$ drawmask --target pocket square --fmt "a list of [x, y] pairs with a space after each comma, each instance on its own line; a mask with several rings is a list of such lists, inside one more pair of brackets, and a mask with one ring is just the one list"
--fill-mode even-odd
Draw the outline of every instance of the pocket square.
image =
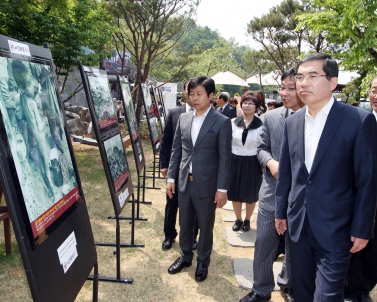
[[206, 133], [214, 133], [214, 130], [210, 130]]

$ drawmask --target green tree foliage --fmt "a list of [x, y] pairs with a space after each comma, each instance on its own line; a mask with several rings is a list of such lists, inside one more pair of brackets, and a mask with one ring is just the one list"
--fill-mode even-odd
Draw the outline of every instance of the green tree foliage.
[[275, 69], [283, 72], [295, 66], [298, 58], [302, 53], [305, 45], [317, 52], [323, 51], [327, 47], [327, 43], [320, 34], [315, 34], [303, 27], [298, 27], [297, 17], [306, 11], [311, 11], [312, 9], [307, 0], [303, 0], [300, 2], [293, 0], [285, 0], [280, 4], [270, 9], [269, 13], [260, 17], [256, 17], [250, 21], [247, 27], [247, 31], [250, 36], [261, 45], [263, 49], [269, 56], [271, 62], [275, 65]]
[[[220, 36], [218, 32], [205, 27], [194, 24], [184, 34], [178, 43], [174, 46], [174, 50], [167, 56], [157, 61], [161, 64], [152, 64], [151, 73], [160, 80], [165, 81], [185, 82], [189, 78], [201, 75], [207, 75], [212, 76], [221, 71], [229, 70], [237, 74], [243, 78], [246, 74], [242, 67], [243, 63], [242, 58], [243, 52], [248, 48], [245, 46], [240, 46], [232, 40], [228, 41]], [[231, 92], [241, 92], [239, 86], [227, 87], [217, 86], [218, 89], [226, 89]]]
[[108, 9], [114, 20], [118, 30], [113, 33], [113, 39], [116, 46], [117, 50], [127, 49], [130, 53], [137, 70], [136, 81], [144, 83], [148, 77], [151, 69], [151, 65], [153, 61], [167, 55], [173, 51], [175, 45], [190, 26], [192, 24], [190, 19], [196, 12], [198, 1], [178, 0], [154, 0], [144, 1], [122, 0], [110, 0], [108, 3]]
[[[45, 41], [49, 43], [58, 76], [67, 75], [77, 64], [77, 60], [82, 60], [84, 64], [91, 65], [98, 65], [101, 59], [109, 53], [104, 51], [105, 45], [111, 34], [111, 29], [104, 5], [104, 3], [99, 3], [89, 0], [72, 1], [62, 0], [55, 1], [51, 0], [30, 1], [26, 0], [4, 0], [0, 2], [0, 10], [1, 14], [0, 23], [0, 33], [23, 41], [42, 46]], [[92, 51], [85, 53], [84, 47]]]
[[342, 60], [342, 65], [346, 70], [373, 71], [377, 63], [377, 41], [376, 37], [377, 33], [377, 2], [368, 0], [314, 0], [313, 3], [317, 9], [315, 13], [310, 13], [304, 14], [298, 17], [300, 27], [306, 27], [316, 33], [322, 33], [327, 40], [338, 45], [333, 51], [334, 56]]
[[262, 50], [260, 50], [248, 49], [244, 54], [242, 58], [245, 65], [249, 73], [251, 73], [254, 75], [258, 75], [260, 80], [259, 86], [260, 86], [262, 91], [264, 91], [264, 88], [262, 84], [262, 75], [267, 74], [272, 71], [276, 68], [273, 63], [271, 63], [269, 55], [266, 51]]
[[[113, 40], [119, 54], [127, 49], [131, 54], [131, 58], [136, 68], [135, 82], [145, 83], [149, 75], [154, 64], [157, 66], [161, 65], [161, 60], [164, 60], [170, 56], [170, 66], [174, 61], [171, 56], [175, 50], [174, 46], [176, 45], [182, 36], [192, 24], [191, 17], [195, 15], [199, 1], [181, 0], [143, 0], [139, 1], [129, 0], [109, 0], [107, 3], [108, 10], [113, 18], [118, 30], [113, 33]], [[139, 124], [141, 109], [143, 105], [140, 95], [141, 91], [139, 89], [134, 92], [134, 98], [137, 103], [136, 115]]]

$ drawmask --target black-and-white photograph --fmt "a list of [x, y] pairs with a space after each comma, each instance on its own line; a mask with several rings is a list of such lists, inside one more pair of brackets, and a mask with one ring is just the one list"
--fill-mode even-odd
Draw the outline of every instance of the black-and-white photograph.
[[0, 109], [2, 118], [16, 169], [26, 208], [33, 232], [35, 238], [63, 213], [73, 203], [79, 198], [77, 183], [64, 130], [63, 120], [59, 109], [57, 96], [50, 66], [8, 58], [0, 57]]
[[153, 108], [151, 95], [150, 93], [149, 86], [146, 84], [141, 84], [144, 98], [145, 102], [145, 106], [146, 116], [147, 114], [150, 118], [154, 116], [154, 112]]
[[155, 145], [157, 142], [159, 142], [159, 136], [157, 126], [157, 118], [155, 117], [151, 117], [149, 121], [150, 123], [151, 133], [152, 139]]
[[130, 128], [129, 130], [132, 135], [133, 140], [135, 141], [138, 139], [139, 135], [136, 118], [134, 106], [132, 99], [130, 90], [129, 86], [127, 82], [122, 81], [122, 90], [124, 99], [124, 103], [125, 109], [127, 116], [129, 122]]
[[107, 140], [104, 143], [104, 147], [106, 151], [107, 160], [112, 178], [114, 186], [116, 192], [126, 183], [129, 178], [129, 169], [127, 164], [126, 157], [124, 151], [120, 134], [118, 134]]
[[95, 109], [96, 117], [98, 121], [100, 130], [102, 130], [117, 124], [116, 110], [115, 109], [111, 95], [107, 75], [106, 73], [102, 73], [98, 70], [93, 69], [93, 73], [87, 73], [89, 84], [90, 92], [92, 96], [93, 102]]

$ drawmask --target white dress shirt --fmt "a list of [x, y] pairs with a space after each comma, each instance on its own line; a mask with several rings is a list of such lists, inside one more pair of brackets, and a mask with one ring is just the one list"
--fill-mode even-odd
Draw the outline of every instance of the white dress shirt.
[[242, 126], [235, 124], [235, 119], [238, 119], [233, 117], [232, 122], [232, 154], [240, 156], [254, 156], [257, 154], [258, 138], [262, 130], [262, 126], [255, 129], [249, 129], [246, 139], [245, 144], [242, 143], [242, 136], [244, 129], [244, 122], [242, 122]]
[[228, 104], [229, 103], [225, 103], [225, 105], [223, 106], [218, 106], [217, 111], [221, 112], [220, 111], [221, 107], [222, 108], [222, 112], [223, 112]]
[[[198, 117], [196, 114], [196, 111], [194, 111], [194, 113], [191, 128], [191, 134], [192, 144], [194, 147], [200, 130], [206, 117], [208, 114], [211, 108], [211, 106], [209, 106], [209, 107], [205, 113]], [[192, 162], [190, 162], [189, 169], [189, 173], [192, 173]]]
[[334, 103], [334, 99], [331, 97], [327, 104], [319, 111], [314, 119], [310, 114], [306, 106], [305, 123], [305, 135], [304, 139], [305, 143], [305, 164], [308, 171], [310, 173], [319, 141], [323, 131], [330, 110]]
[[374, 111], [372, 111], [376, 119], [377, 122], [377, 112], [373, 110]]
[[194, 108], [190, 106], [186, 103], [185, 105], [186, 107], [186, 112], [189, 112], [191, 108], [192, 108], [191, 112], [192, 110], [193, 112]]
[[[210, 106], [204, 114], [198, 117], [196, 114], [196, 110], [194, 110], [193, 118], [191, 126], [191, 133], [192, 145], [195, 146], [195, 143], [197, 139], [198, 135], [204, 121], [210, 110], [211, 106]], [[192, 171], [192, 162], [190, 162], [189, 167], [189, 172], [191, 175]], [[170, 178], [166, 182], [175, 183], [175, 180]], [[190, 106], [189, 106], [187, 108], [186, 106], [187, 113], [189, 110]]]

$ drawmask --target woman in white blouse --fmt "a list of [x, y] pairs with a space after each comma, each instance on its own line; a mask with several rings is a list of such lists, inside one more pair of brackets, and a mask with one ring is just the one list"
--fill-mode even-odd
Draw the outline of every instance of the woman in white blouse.
[[[232, 228], [234, 232], [239, 230], [250, 231], [250, 219], [254, 210], [262, 180], [262, 169], [257, 158], [257, 141], [262, 129], [262, 122], [255, 114], [262, 104], [261, 94], [255, 91], [248, 91], [241, 97], [241, 107], [243, 115], [232, 119], [232, 168], [230, 189], [228, 193], [228, 197], [232, 202], [234, 211], [236, 216], [236, 220]], [[244, 221], [241, 215], [243, 201], [246, 203], [246, 213]]]

